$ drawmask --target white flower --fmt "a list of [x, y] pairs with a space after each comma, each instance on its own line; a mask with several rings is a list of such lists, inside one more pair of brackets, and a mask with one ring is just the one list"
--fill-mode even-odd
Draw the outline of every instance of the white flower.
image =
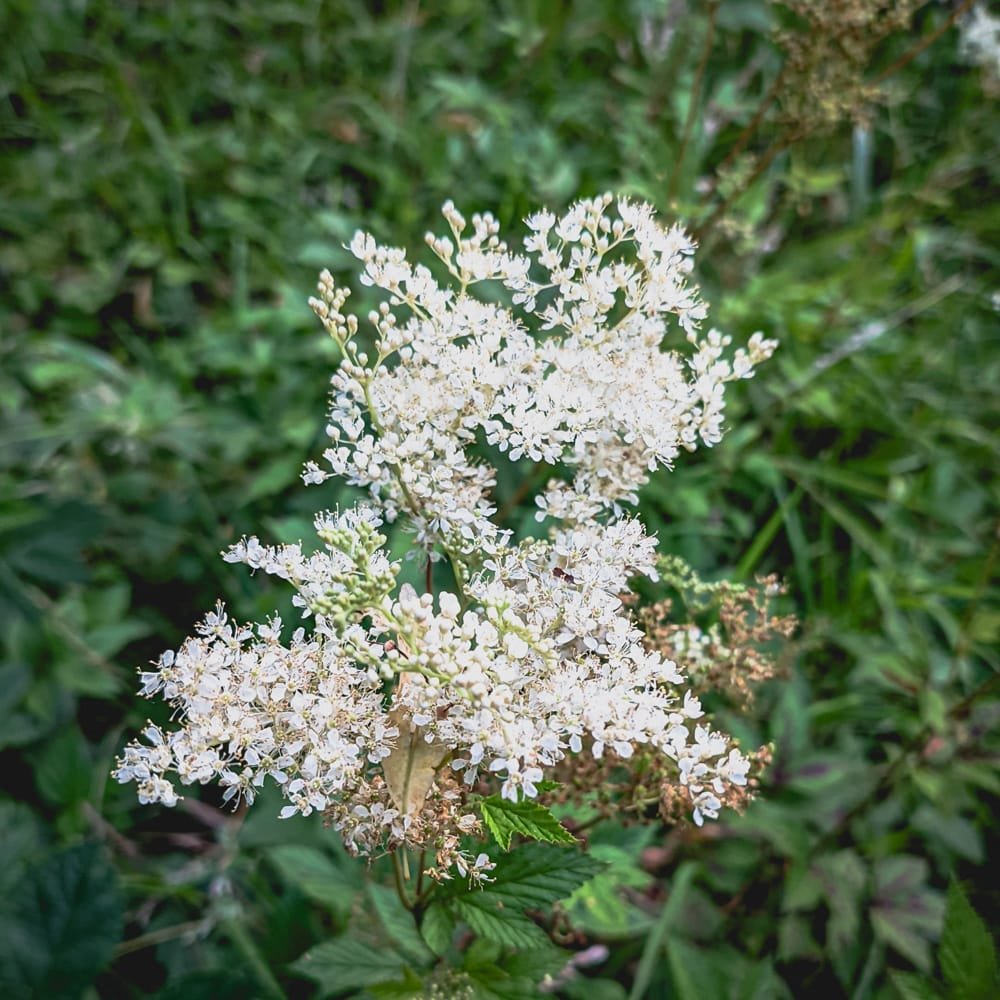
[[[359, 347], [358, 319], [343, 312], [348, 294], [324, 271], [313, 307], [345, 357], [333, 379], [325, 470], [308, 463], [303, 480], [318, 484], [333, 474], [369, 493], [366, 505], [315, 517], [319, 547], [266, 546], [253, 536], [238, 541], [223, 557], [288, 581], [308, 622], [285, 642], [280, 621], [240, 628], [218, 607], [180, 649], [140, 676], [144, 696], [162, 692], [181, 722], [177, 730], [146, 729], [147, 742], [127, 746], [115, 773], [119, 781], [136, 781], [141, 802], [177, 802], [171, 774], [182, 784], [220, 781], [227, 801], [252, 800], [268, 778], [287, 800], [280, 816], [326, 812], [352, 851], [369, 853], [417, 835], [418, 812], [385, 791], [399, 750], [421, 760], [428, 794], [445, 795], [437, 778], [455, 770], [468, 788], [485, 772], [511, 801], [535, 797], [546, 772], [568, 754], [612, 752], [624, 761], [642, 747], [668, 756], [691, 795], [695, 822], [717, 815], [728, 786], [746, 784], [747, 762], [724, 735], [712, 730], [678, 666], [646, 648], [623, 599], [637, 575], [656, 580], [656, 541], [627, 510], [652, 471], [722, 437], [726, 383], [751, 376], [776, 345], [757, 334], [739, 351], [718, 331], [699, 332], [707, 311], [690, 279], [694, 245], [680, 228], [660, 225], [651, 207], [606, 195], [576, 203], [561, 218], [544, 211], [529, 217], [525, 254], [511, 253], [488, 213], [465, 220], [449, 202], [443, 211], [451, 237], [428, 236], [427, 244], [456, 284], [440, 286], [430, 270], [360, 232], [349, 247], [363, 265], [362, 283], [382, 290], [388, 299], [369, 316], [374, 334], [370, 357]], [[480, 439], [514, 462], [524, 459], [568, 472], [552, 478], [535, 501], [549, 537], [515, 542], [495, 520], [496, 470], [471, 452]], [[396, 583], [399, 566], [386, 554], [382, 525], [402, 518], [427, 558], [448, 557], [456, 586], [435, 596]], [[452, 863], [476, 882], [494, 867], [484, 854], [472, 861], [457, 852]], [[484, 280], [506, 287], [515, 308], [472, 294]]]
[[977, 4], [960, 23], [961, 49], [964, 56], [970, 62], [981, 66], [995, 78], [1000, 78], [1000, 17], [991, 14], [983, 7]]

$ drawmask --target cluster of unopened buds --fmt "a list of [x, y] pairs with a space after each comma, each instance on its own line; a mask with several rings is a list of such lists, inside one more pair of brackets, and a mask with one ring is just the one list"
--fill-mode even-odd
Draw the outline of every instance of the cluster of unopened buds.
[[[325, 465], [307, 465], [307, 484], [337, 477], [369, 495], [359, 507], [316, 517], [318, 545], [268, 546], [243, 538], [224, 557], [289, 581], [306, 622], [286, 638], [281, 621], [240, 627], [218, 607], [183, 646], [143, 676], [143, 695], [163, 694], [181, 722], [172, 732], [153, 726], [119, 760], [117, 778], [137, 783], [141, 801], [175, 803], [175, 785], [219, 781], [227, 799], [252, 801], [265, 780], [275, 781], [288, 801], [281, 815], [324, 813], [352, 851], [369, 854], [405, 845], [436, 851], [436, 877], [488, 878], [494, 862], [463, 849], [463, 838], [483, 836], [474, 809], [478, 797], [498, 790], [511, 803], [539, 796], [547, 776], [569, 759], [656, 753], [671, 770], [696, 822], [715, 817], [732, 789], [746, 784], [749, 762], [728, 737], [712, 728], [681, 667], [645, 641], [628, 597], [635, 576], [656, 580], [656, 541], [627, 510], [653, 471], [722, 436], [726, 383], [751, 376], [776, 345], [757, 334], [736, 351], [718, 331], [699, 332], [707, 310], [689, 279], [695, 246], [680, 228], [660, 225], [650, 206], [605, 196], [576, 203], [561, 218], [544, 211], [529, 218], [523, 254], [507, 248], [491, 215], [474, 215], [470, 226], [450, 202], [443, 210], [451, 235], [427, 239], [445, 283], [402, 251], [358, 233], [350, 247], [363, 266], [362, 282], [385, 293], [364, 348], [357, 318], [344, 312], [348, 294], [325, 272], [312, 306], [343, 354], [333, 384]], [[540, 468], [552, 467], [536, 498], [538, 537], [519, 537], [498, 519], [493, 493], [498, 472], [484, 459], [483, 441], [533, 483]], [[427, 561], [427, 593], [400, 581], [401, 565], [386, 552], [388, 524], [413, 533], [411, 549]], [[450, 581], [435, 594], [429, 582], [436, 576]]]

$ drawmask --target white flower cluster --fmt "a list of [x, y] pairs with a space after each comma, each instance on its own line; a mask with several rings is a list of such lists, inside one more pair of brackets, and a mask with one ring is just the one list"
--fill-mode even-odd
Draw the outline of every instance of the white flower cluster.
[[[463, 805], [471, 789], [496, 777], [506, 798], [534, 797], [546, 772], [567, 755], [612, 753], [626, 760], [640, 747], [667, 755], [690, 798], [695, 820], [716, 816], [729, 786], [745, 784], [748, 763], [728, 739], [705, 724], [699, 701], [674, 663], [646, 648], [622, 598], [636, 574], [655, 578], [655, 540], [622, 509], [656, 467], [721, 436], [725, 382], [748, 376], [776, 346], [759, 335], [727, 358], [728, 337], [698, 331], [706, 310], [688, 280], [694, 247], [679, 228], [664, 229], [646, 206], [605, 196], [575, 204], [561, 219], [544, 212], [531, 217], [524, 255], [509, 252], [491, 215], [474, 216], [471, 229], [450, 203], [443, 209], [452, 237], [427, 239], [454, 284], [443, 288], [428, 269], [359, 233], [350, 246], [364, 265], [363, 283], [384, 289], [389, 299], [370, 318], [375, 330], [371, 358], [358, 344], [358, 319], [342, 312], [347, 296], [325, 272], [313, 306], [345, 356], [334, 380], [326, 471], [310, 464], [307, 483], [337, 475], [370, 491], [371, 501], [355, 510], [316, 518], [323, 549], [307, 555], [298, 544], [272, 548], [244, 538], [225, 557], [288, 579], [312, 625], [282, 645], [279, 622], [239, 629], [218, 609], [180, 650], [143, 677], [143, 694], [160, 693], [177, 708], [183, 726], [170, 734], [150, 726], [147, 743], [128, 747], [115, 775], [137, 782], [142, 801], [176, 802], [170, 772], [184, 784], [218, 779], [232, 796], [250, 799], [269, 774], [289, 800], [281, 815], [325, 811], [353, 850], [364, 852], [421, 839], [436, 813], [453, 817], [444, 860], [475, 874], [491, 865], [457, 851], [458, 833], [474, 831], [476, 820]], [[547, 538], [517, 541], [493, 519], [495, 470], [472, 453], [478, 440], [516, 459], [568, 468], [570, 479], [553, 479], [537, 499], [540, 519], [552, 519]], [[452, 561], [455, 592], [418, 594], [410, 585], [397, 586], [398, 565], [387, 559], [380, 525], [400, 516], [415, 529], [418, 550]], [[690, 346], [684, 354], [662, 349], [673, 316]], [[469, 289], [488, 280], [527, 316], [527, 323], [493, 293], [475, 299]]]
[[285, 813], [326, 810], [333, 796], [355, 783], [368, 763], [376, 764], [389, 754], [399, 732], [387, 722], [382, 706], [379, 678], [358, 669], [342, 644], [319, 632], [309, 637], [299, 628], [287, 646], [281, 643], [281, 619], [248, 629], [231, 624], [220, 605], [176, 653], [168, 650], [160, 659], [157, 670], [142, 674], [142, 694], [160, 693], [179, 710], [185, 725], [167, 734], [152, 724], [144, 731], [149, 745], [135, 743], [127, 747], [115, 773], [120, 781], [136, 780], [140, 802], [177, 803], [176, 789], [163, 775], [173, 771], [184, 785], [218, 780], [225, 788], [224, 801], [243, 796], [250, 803], [268, 775], [282, 787], [291, 804]]
[[960, 23], [961, 51], [966, 60], [981, 67], [995, 80], [1000, 79], [1000, 18], [977, 4]]
[[[364, 265], [363, 282], [387, 291], [390, 300], [369, 317], [377, 332], [373, 359], [355, 347], [356, 320], [341, 313], [348, 294], [325, 272], [312, 305], [332, 335], [345, 347], [346, 359], [335, 376], [327, 458], [332, 473], [309, 466], [306, 480], [316, 483], [331, 473], [367, 488], [391, 521], [401, 509], [416, 527], [418, 544], [470, 557], [497, 551], [507, 537], [491, 519], [495, 471], [466, 453], [479, 434], [511, 458], [563, 466], [575, 473], [571, 482], [554, 479], [537, 499], [541, 515], [581, 524], [632, 501], [657, 465], [669, 465], [682, 450], [717, 443], [722, 433], [725, 382], [749, 376], [777, 345], [758, 334], [727, 359], [728, 338], [713, 330], [698, 334], [707, 310], [688, 280], [695, 246], [680, 228], [663, 229], [648, 206], [619, 199], [615, 220], [607, 214], [613, 198], [607, 195], [575, 204], [561, 220], [544, 211], [529, 218], [525, 254], [510, 254], [491, 215], [474, 216], [470, 235], [464, 219], [449, 202], [443, 210], [453, 236], [426, 240], [457, 284], [443, 289], [424, 265], [410, 265], [401, 249], [378, 246], [368, 234], [357, 234], [350, 247]], [[500, 282], [535, 323], [533, 331], [503, 304], [474, 298], [468, 289], [484, 281]], [[661, 348], [673, 316], [693, 348], [686, 356]], [[409, 313], [402, 321], [391, 310], [404, 305]]]
[[691, 792], [695, 819], [717, 815], [725, 785], [745, 782], [747, 762], [723, 737], [694, 722], [703, 716], [699, 700], [687, 689], [675, 664], [646, 649], [619, 596], [635, 573], [653, 576], [653, 540], [645, 535], [638, 521], [622, 519], [609, 525], [559, 530], [550, 541], [527, 541], [492, 560], [469, 581], [466, 592], [475, 610], [462, 611], [455, 595], [441, 594], [437, 614], [428, 596], [406, 591], [393, 609], [395, 621], [403, 622], [407, 645], [420, 650], [415, 662], [416, 674], [399, 701], [431, 741], [449, 749], [452, 770], [464, 772], [464, 783], [472, 786], [482, 770], [503, 775], [502, 794], [513, 801], [537, 795], [537, 782], [567, 753], [589, 752], [599, 759], [608, 747], [620, 758], [630, 758], [637, 747], [653, 747], [677, 762], [680, 780]]

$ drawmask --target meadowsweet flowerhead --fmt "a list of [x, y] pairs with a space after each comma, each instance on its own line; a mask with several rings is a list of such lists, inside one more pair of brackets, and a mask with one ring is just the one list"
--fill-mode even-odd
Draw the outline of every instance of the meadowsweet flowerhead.
[[[242, 539], [223, 557], [287, 580], [306, 621], [286, 642], [280, 620], [240, 627], [218, 607], [183, 646], [143, 676], [143, 695], [161, 693], [178, 710], [180, 729], [147, 729], [147, 742], [128, 746], [115, 774], [120, 781], [136, 780], [141, 801], [176, 802], [171, 773], [183, 784], [219, 781], [228, 799], [251, 801], [269, 777], [285, 794], [284, 816], [322, 812], [359, 854], [407, 844], [436, 850], [435, 877], [489, 878], [492, 861], [464, 853], [460, 838], [482, 832], [471, 803], [494, 788], [510, 802], [538, 797], [556, 766], [573, 759], [629, 761], [637, 752], [659, 758], [697, 823], [712, 817], [747, 780], [749, 762], [725, 735], [713, 730], [681, 667], [647, 642], [630, 608], [630, 580], [657, 577], [656, 541], [628, 510], [652, 472], [722, 437], [726, 383], [751, 376], [776, 345], [758, 333], [741, 349], [716, 330], [701, 331], [708, 310], [691, 281], [694, 246], [680, 227], [659, 224], [650, 206], [605, 195], [576, 203], [561, 217], [545, 211], [530, 216], [522, 252], [510, 250], [489, 213], [466, 220], [450, 202], [442, 210], [450, 234], [426, 237], [439, 274], [359, 232], [349, 246], [362, 265], [362, 283], [380, 289], [386, 298], [369, 316], [370, 337], [345, 309], [348, 294], [324, 271], [312, 306], [344, 356], [333, 383], [324, 463], [306, 466], [307, 484], [336, 476], [367, 491], [368, 501], [351, 511], [318, 514], [316, 550]], [[495, 515], [496, 470], [482, 458], [482, 442], [511, 463], [524, 459], [552, 473], [535, 498], [540, 537], [518, 539]], [[413, 533], [413, 552], [450, 563], [454, 585], [434, 595], [398, 583], [399, 565], [387, 556], [385, 526], [397, 520]]]

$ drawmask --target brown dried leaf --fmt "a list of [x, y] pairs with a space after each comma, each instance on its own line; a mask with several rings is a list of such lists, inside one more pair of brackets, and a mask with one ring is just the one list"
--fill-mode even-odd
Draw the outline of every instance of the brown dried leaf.
[[[382, 762], [383, 773], [393, 802], [403, 815], [413, 815], [419, 812], [435, 779], [436, 771], [447, 755], [447, 749], [437, 744], [426, 743], [424, 728], [414, 725], [407, 709], [403, 706], [398, 706], [389, 713], [390, 724], [399, 728], [399, 734], [396, 746]], [[405, 674], [400, 683], [405, 682]]]

